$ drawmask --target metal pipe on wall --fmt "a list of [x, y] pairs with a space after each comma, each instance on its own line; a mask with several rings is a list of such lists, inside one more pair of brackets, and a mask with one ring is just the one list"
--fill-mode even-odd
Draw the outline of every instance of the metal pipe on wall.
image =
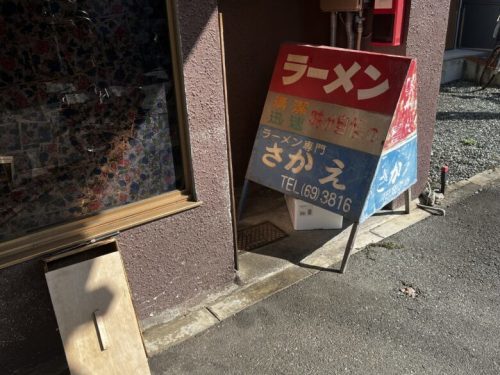
[[346, 12], [345, 23], [346, 32], [347, 36], [347, 48], [350, 49], [354, 49], [354, 43], [355, 45], [353, 27], [354, 13], [352, 12]]
[[356, 16], [357, 32], [356, 48], [357, 50], [361, 50], [361, 45], [363, 29], [363, 24], [364, 20], [363, 16], [363, 12], [361, 9], [358, 14]]
[[330, 45], [332, 46], [336, 46], [337, 32], [337, 12], [331, 12], [330, 35]]

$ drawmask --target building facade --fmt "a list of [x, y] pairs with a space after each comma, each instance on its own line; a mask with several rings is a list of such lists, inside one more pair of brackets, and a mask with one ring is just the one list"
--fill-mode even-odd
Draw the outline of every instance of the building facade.
[[[319, 1], [298, 0], [256, 1], [111, 0], [102, 2], [56, 2], [9, 0], [1, 4], [0, 35], [3, 46], [0, 58], [0, 153], [4, 175], [0, 177], [0, 358], [8, 370], [27, 369], [64, 355], [44, 274], [45, 256], [110, 236], [116, 238], [123, 259], [136, 312], [144, 328], [156, 323], [167, 310], [180, 312], [233, 282], [235, 275], [235, 240], [234, 193], [242, 183], [279, 45], [286, 41], [314, 44], [329, 44], [330, 16], [320, 10]], [[419, 70], [419, 181], [413, 193], [421, 192], [427, 179], [449, 5], [429, 1], [406, 1], [403, 45], [396, 47], [364, 47], [371, 50], [417, 57]]]

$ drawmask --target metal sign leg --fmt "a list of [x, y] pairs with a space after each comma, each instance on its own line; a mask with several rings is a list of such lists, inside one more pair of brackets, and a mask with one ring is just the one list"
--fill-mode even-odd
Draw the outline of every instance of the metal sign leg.
[[357, 222], [353, 224], [345, 251], [340, 270], [340, 273], [344, 273], [352, 250], [354, 248], [354, 244], [358, 229], [359, 225]]
[[411, 188], [407, 189], [409, 190], [406, 190], [404, 195], [405, 197], [405, 212], [406, 214], [410, 214], [410, 210], [411, 194]]
[[240, 222], [245, 207], [246, 201], [248, 194], [249, 184], [249, 180], [245, 178], [241, 194], [239, 201], [237, 213], [237, 221]]

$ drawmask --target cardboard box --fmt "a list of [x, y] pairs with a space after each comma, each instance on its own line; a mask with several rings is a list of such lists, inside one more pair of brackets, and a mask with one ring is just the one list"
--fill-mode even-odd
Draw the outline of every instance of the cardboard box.
[[324, 209], [291, 197], [285, 196], [286, 201], [294, 230], [334, 229], [341, 229], [343, 222], [343, 216], [331, 212]]

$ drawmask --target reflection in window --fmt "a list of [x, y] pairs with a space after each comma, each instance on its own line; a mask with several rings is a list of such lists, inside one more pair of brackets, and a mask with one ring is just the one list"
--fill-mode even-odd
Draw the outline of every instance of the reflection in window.
[[0, 240], [18, 237], [46, 226], [56, 224], [182, 188], [183, 180], [165, 0], [2, 0], [0, 6], [0, 160], [14, 160], [12, 165], [0, 164]]

